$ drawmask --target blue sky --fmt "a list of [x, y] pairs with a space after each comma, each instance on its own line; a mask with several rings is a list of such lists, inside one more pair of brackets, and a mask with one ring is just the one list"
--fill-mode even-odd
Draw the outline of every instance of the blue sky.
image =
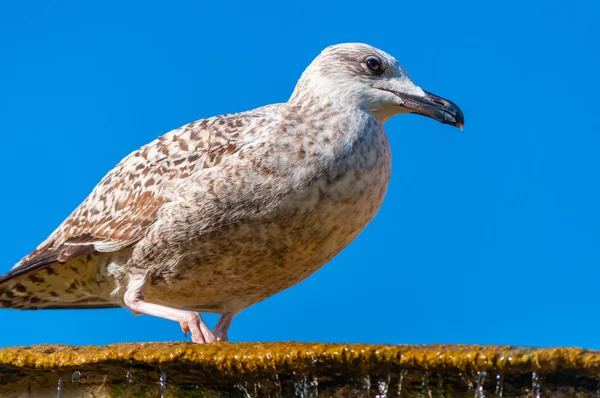
[[[375, 45], [397, 57], [417, 84], [460, 105], [467, 121], [463, 132], [414, 115], [396, 117], [386, 124], [393, 152], [392, 181], [382, 210], [356, 241], [310, 279], [242, 312], [232, 323], [231, 341], [307, 341], [389, 343], [461, 343], [547, 346], [572, 345], [600, 349], [600, 211], [599, 119], [600, 71], [600, 5], [592, 1], [419, 2], [334, 0], [293, 2], [143, 2], [9, 1], [0, 3], [0, 131], [1, 187], [0, 271], [4, 272], [42, 241], [86, 196], [105, 173], [131, 151], [174, 128], [203, 117], [246, 110], [287, 99], [303, 69], [328, 44], [359, 41]], [[117, 342], [182, 340], [178, 324], [146, 316], [135, 317], [125, 310], [47, 311], [28, 312], [0, 309], [0, 346], [45, 343], [102, 344]], [[216, 316], [206, 316], [209, 325], [216, 323]]]

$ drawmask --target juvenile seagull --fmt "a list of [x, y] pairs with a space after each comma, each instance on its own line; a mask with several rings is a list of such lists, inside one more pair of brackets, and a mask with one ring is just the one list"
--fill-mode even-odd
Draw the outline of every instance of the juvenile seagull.
[[[414, 112], [462, 129], [464, 115], [455, 104], [416, 87], [394, 57], [366, 44], [339, 44], [327, 48], [306, 68], [287, 103], [270, 105], [242, 113], [218, 116], [193, 122], [168, 133], [127, 156], [101, 180], [84, 202], [41, 244], [0, 279], [0, 307], [25, 309], [126, 307], [138, 314], [147, 314], [179, 322], [184, 333], [190, 332], [194, 343], [225, 341], [231, 320], [240, 311], [302, 281], [328, 262], [354, 239], [377, 213], [388, 187], [391, 165], [390, 149], [383, 124], [394, 115]], [[212, 333], [197, 312], [210, 312], [222, 315]]]

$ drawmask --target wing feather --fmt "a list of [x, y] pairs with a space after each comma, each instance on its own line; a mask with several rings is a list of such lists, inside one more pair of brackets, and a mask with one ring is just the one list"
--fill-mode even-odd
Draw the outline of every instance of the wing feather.
[[116, 251], [128, 247], [142, 239], [146, 231], [155, 221], [159, 210], [168, 200], [166, 194], [169, 186], [177, 180], [185, 178], [198, 169], [214, 167], [226, 157], [235, 154], [243, 144], [240, 140], [244, 133], [265, 122], [263, 113], [257, 111], [219, 116], [194, 122], [166, 134], [130, 154], [105, 176], [78, 208], [34, 251], [19, 262], [10, 273], [0, 278], [0, 282], [58, 261], [65, 262], [75, 257], [92, 252]]

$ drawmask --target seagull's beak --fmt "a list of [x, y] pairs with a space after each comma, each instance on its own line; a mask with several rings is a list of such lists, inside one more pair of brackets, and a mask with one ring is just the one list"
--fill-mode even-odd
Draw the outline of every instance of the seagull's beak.
[[432, 118], [444, 124], [448, 124], [457, 127], [462, 130], [464, 126], [464, 118], [463, 113], [457, 105], [450, 101], [423, 90], [425, 96], [414, 95], [410, 94], [396, 93], [404, 102], [403, 106], [411, 113], [418, 114]]

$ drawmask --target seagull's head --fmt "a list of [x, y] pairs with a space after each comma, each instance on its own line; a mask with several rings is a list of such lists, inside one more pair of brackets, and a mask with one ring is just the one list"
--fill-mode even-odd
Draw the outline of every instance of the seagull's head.
[[413, 113], [427, 116], [445, 124], [449, 124], [462, 129], [464, 124], [463, 114], [457, 104], [428, 92], [415, 85], [395, 58], [381, 50], [365, 44], [355, 43], [328, 46], [311, 64], [302, 75], [290, 101], [308, 100], [309, 93], [315, 93], [324, 101], [340, 102], [345, 106], [358, 106], [375, 116], [383, 123], [393, 116], [405, 113]]

